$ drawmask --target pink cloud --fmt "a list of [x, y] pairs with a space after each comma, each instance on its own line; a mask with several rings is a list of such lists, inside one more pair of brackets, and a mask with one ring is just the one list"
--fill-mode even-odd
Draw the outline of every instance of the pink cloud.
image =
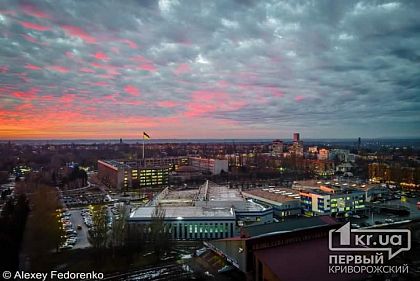
[[111, 51], [116, 54], [119, 54], [120, 52], [119, 48], [115, 47], [111, 47]]
[[134, 41], [127, 39], [122, 39], [121, 41], [122, 43], [126, 43], [129, 47], [133, 49], [137, 49], [138, 47], [138, 46]]
[[101, 52], [96, 52], [98, 53], [95, 53], [94, 57], [99, 60], [108, 60], [109, 58], [105, 53]]
[[66, 51], [65, 54], [67, 58], [73, 58], [74, 57], [74, 53], [70, 51]]
[[33, 36], [27, 35], [26, 34], [21, 36], [25, 37], [23, 38], [26, 40], [33, 43], [38, 43], [38, 42]]
[[92, 85], [94, 86], [105, 87], [110, 85], [108, 82], [104, 81], [96, 81], [98, 82], [93, 82]]
[[223, 92], [215, 92], [207, 90], [200, 90], [192, 93], [192, 100], [186, 105], [187, 111], [183, 114], [189, 117], [195, 117], [207, 115], [211, 115], [211, 113], [219, 111], [234, 111], [246, 106], [246, 102], [241, 99], [236, 98], [229, 95]]
[[296, 102], [300, 102], [304, 100], [304, 96], [300, 95], [299, 95], [294, 98]]
[[0, 73], [4, 73], [8, 72], [8, 68], [9, 70], [8, 66], [0, 66]]
[[176, 68], [175, 73], [177, 74], [181, 74], [185, 73], [190, 72], [190, 66], [188, 64], [184, 63], [182, 64], [181, 64]]
[[53, 71], [61, 73], [65, 73], [69, 72], [69, 69], [66, 67], [58, 65], [51, 65], [53, 66], [48, 66], [48, 70], [49, 69]]
[[29, 4], [22, 4], [21, 6], [21, 10], [26, 14], [33, 17], [41, 18], [46, 19], [50, 19], [51, 17], [50, 15], [38, 9], [35, 5]]
[[33, 70], [41, 70], [42, 68], [38, 66], [30, 64], [26, 64], [25, 67], [26, 69]]
[[28, 80], [27, 75], [26, 73], [17, 73], [17, 75], [22, 81], [26, 83], [29, 82], [29, 78]]
[[229, 83], [225, 80], [221, 80], [219, 81], [218, 82], [218, 86], [222, 88], [223, 89], [227, 88], [229, 85]]
[[145, 70], [151, 72], [155, 72], [156, 70], [156, 68], [154, 64], [152, 63], [145, 63], [140, 65], [139, 64], [139, 68], [143, 70]]
[[50, 27], [44, 26], [29, 22], [23, 21], [18, 22], [25, 28], [34, 30], [39, 31], [46, 31], [51, 29]]
[[124, 87], [124, 91], [132, 96], [138, 96], [140, 95], [140, 91], [134, 86], [130, 85], [128, 85]]
[[39, 91], [39, 89], [37, 88], [31, 88], [31, 89], [25, 92], [20, 91], [14, 92], [12, 94], [13, 97], [18, 98], [25, 101], [31, 101], [35, 99]]
[[178, 104], [178, 103], [173, 101], [167, 100], [163, 101], [161, 101], [157, 102], [157, 105], [161, 107], [168, 108], [176, 107]]
[[78, 37], [87, 43], [92, 44], [96, 43], [96, 38], [90, 35], [82, 29], [78, 27], [69, 25], [62, 25], [61, 27], [65, 32], [65, 33], [69, 35], [69, 36]]
[[16, 11], [12, 10], [0, 10], [0, 14], [14, 16], [16, 16]]
[[96, 68], [98, 68], [106, 71], [108, 75], [104, 76], [100, 76], [100, 77], [105, 78], [112, 78], [112, 76], [115, 76], [120, 74], [119, 69], [121, 68], [119, 67], [107, 64], [102, 64], [95, 62], [94, 62], [90, 65]]
[[123, 104], [136, 106], [144, 104], [144, 102], [143, 101], [133, 100], [131, 101], [125, 101], [121, 103]]
[[107, 95], [102, 98], [105, 100], [114, 102], [118, 101], [116, 99], [116, 96], [119, 94], [109, 94], [111, 95]]
[[140, 55], [135, 56], [131, 57], [131, 61], [133, 61], [139, 64], [138, 67], [140, 69], [152, 72], [154, 72], [156, 71], [156, 67], [152, 61]]
[[280, 90], [278, 88], [272, 87], [270, 89], [271, 94], [276, 97], [284, 97], [284, 93]]
[[81, 72], [88, 73], [95, 73], [95, 71], [89, 68], [84, 67], [80, 69]]
[[74, 101], [75, 97], [75, 95], [71, 94], [66, 94], [60, 97], [60, 102], [63, 103], [72, 103]]

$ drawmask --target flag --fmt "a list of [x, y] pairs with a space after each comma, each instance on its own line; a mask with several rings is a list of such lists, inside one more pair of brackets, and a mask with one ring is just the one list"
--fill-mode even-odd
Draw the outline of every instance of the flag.
[[143, 132], [143, 139], [150, 139], [150, 136], [145, 132]]

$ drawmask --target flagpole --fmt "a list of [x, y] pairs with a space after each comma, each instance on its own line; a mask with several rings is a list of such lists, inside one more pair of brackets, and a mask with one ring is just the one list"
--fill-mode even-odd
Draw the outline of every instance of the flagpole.
[[142, 156], [143, 164], [144, 166], [145, 154], [145, 140], [143, 135], [143, 141], [142, 152]]

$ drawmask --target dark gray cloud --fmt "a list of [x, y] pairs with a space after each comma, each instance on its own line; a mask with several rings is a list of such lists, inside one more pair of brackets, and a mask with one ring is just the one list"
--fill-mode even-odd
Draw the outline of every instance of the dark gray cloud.
[[[233, 137], [251, 137], [257, 134], [268, 137], [284, 137], [297, 130], [309, 137], [347, 137], [420, 136], [420, 78], [419, 74], [420, 48], [420, 21], [418, 15], [420, 3], [416, 1], [185, 1], [178, 0], [142, 1], [17, 1], [8, 0], [0, 2], [0, 23], [2, 36], [0, 40], [1, 70], [0, 84], [1, 120], [9, 122], [31, 118], [45, 110], [53, 116], [63, 104], [78, 114], [76, 121], [84, 123], [93, 118], [103, 127], [97, 117], [118, 121], [128, 118], [127, 133], [134, 127], [134, 123], [150, 119], [156, 122], [149, 126], [163, 137], [221, 137], [229, 129]], [[207, 134], [193, 135], [202, 124], [207, 126]], [[74, 128], [74, 124], [67, 119], [68, 128]], [[174, 127], [169, 126], [167, 120], [175, 123]], [[125, 128], [112, 127], [119, 132]]]

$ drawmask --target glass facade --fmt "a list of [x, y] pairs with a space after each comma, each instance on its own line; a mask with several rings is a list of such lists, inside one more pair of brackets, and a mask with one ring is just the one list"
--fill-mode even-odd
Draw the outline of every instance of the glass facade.
[[[225, 238], [232, 237], [235, 235], [235, 231], [234, 226], [235, 222], [232, 221], [228, 222], [219, 222], [204, 221], [200, 222], [170, 222], [166, 223], [166, 231], [172, 239], [179, 240], [205, 240]], [[150, 229], [147, 224], [133, 224], [132, 227], [136, 227], [142, 230], [139, 232], [146, 237], [149, 232], [150, 234]]]
[[169, 169], [167, 168], [150, 168], [148, 169], [143, 169], [139, 171], [138, 181], [140, 187], [153, 186], [168, 185]]

